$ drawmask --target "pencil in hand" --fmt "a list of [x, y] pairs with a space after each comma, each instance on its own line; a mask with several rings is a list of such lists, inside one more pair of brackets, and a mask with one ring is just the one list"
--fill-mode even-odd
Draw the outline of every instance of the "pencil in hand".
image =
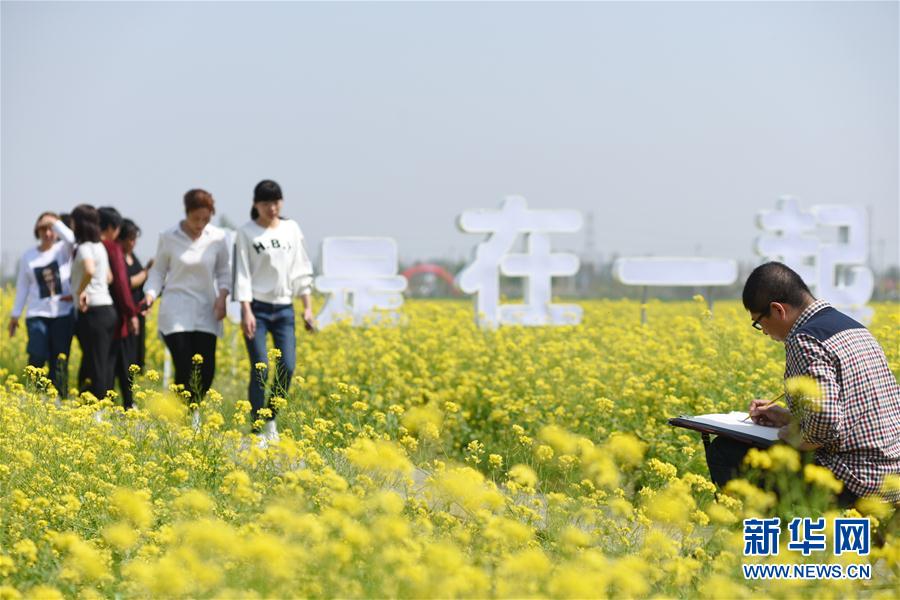
[[[764, 410], [772, 406], [786, 394], [783, 392], [764, 405], [757, 408], [757, 410]], [[740, 422], [746, 422], [752, 418], [748, 413], [748, 416]]]

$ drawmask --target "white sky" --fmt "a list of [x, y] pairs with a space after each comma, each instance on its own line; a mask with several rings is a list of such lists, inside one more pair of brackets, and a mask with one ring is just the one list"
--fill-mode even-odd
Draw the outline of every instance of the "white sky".
[[[210, 190], [221, 213], [240, 225], [247, 219], [254, 184], [264, 177], [278, 180], [286, 193], [285, 213], [301, 222], [312, 254], [325, 235], [374, 235], [395, 237], [403, 259], [466, 256], [481, 238], [457, 231], [454, 218], [465, 208], [498, 207], [505, 194], [522, 194], [534, 208], [571, 208], [594, 212], [594, 246], [601, 254], [701, 255], [751, 259], [757, 210], [773, 207], [778, 195], [792, 193], [802, 204], [847, 203], [870, 207], [875, 266], [898, 261], [898, 10], [897, 2], [667, 3], [28, 3], [2, 2], [2, 240], [5, 273], [32, 240], [33, 223], [40, 210], [70, 210], [76, 203], [112, 204], [139, 223], [145, 234], [136, 251], [143, 259], [153, 252], [157, 233], [179, 221], [184, 191], [195, 186]], [[585, 235], [556, 236], [557, 248], [584, 250]]]

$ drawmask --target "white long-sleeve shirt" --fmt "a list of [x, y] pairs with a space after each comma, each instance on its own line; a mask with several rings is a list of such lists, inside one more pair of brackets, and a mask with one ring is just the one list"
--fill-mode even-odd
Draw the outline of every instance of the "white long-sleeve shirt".
[[234, 265], [234, 300], [241, 302], [256, 300], [276, 304], [290, 304], [294, 296], [311, 294], [313, 268], [303, 243], [303, 233], [295, 221], [282, 218], [275, 228], [265, 228], [252, 221], [245, 224], [237, 232], [235, 240]]
[[222, 336], [223, 324], [214, 317], [214, 304], [220, 289], [230, 291], [231, 273], [228, 248], [224, 231], [212, 225], [207, 225], [197, 240], [192, 240], [179, 225], [160, 234], [154, 265], [150, 270], [144, 287], [145, 293], [155, 300], [164, 289], [160, 305], [158, 319], [158, 329], [163, 335], [188, 331], [200, 331]]
[[28, 317], [46, 317], [53, 318], [66, 315], [73, 309], [73, 303], [69, 300], [62, 300], [62, 296], [72, 296], [70, 281], [74, 234], [62, 221], [56, 220], [52, 226], [59, 239], [46, 251], [41, 251], [36, 247], [30, 248], [21, 258], [17, 280], [15, 299], [11, 317], [19, 318], [27, 304], [28, 308]]

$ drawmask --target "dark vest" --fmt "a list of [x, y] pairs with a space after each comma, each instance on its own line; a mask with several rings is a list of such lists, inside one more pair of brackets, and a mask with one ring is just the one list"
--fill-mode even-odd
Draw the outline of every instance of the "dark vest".
[[837, 334], [843, 331], [853, 329], [866, 329], [863, 325], [844, 314], [831, 307], [825, 307], [817, 312], [798, 329], [796, 333], [804, 333], [820, 341], [824, 341]]

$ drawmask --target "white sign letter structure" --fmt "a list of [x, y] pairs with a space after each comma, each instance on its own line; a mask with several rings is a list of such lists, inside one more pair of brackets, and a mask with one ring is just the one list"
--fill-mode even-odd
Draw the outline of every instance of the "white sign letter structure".
[[[504, 201], [499, 211], [482, 209], [463, 212], [458, 219], [458, 226], [464, 233], [490, 233], [487, 239], [476, 247], [474, 260], [457, 277], [458, 286], [466, 293], [476, 294], [476, 322], [482, 327], [494, 327], [500, 324], [539, 325], [569, 325], [581, 323], [582, 309], [576, 305], [551, 305], [552, 276], [573, 276], [580, 266], [577, 255], [566, 253], [552, 253], [548, 233], [578, 231], [582, 224], [581, 213], [573, 210], [529, 210], [523, 197], [511, 196]], [[526, 277], [525, 304], [499, 306], [499, 278], [501, 271], [504, 276]], [[527, 234], [527, 252], [522, 254], [509, 254], [520, 232]]]
[[[241, 304], [233, 299], [233, 295], [229, 295], [226, 307], [226, 316], [232, 323], [241, 324]], [[236, 231], [232, 229], [223, 229], [226, 236], [226, 240], [229, 250], [229, 264], [234, 264], [234, 251]]]
[[[340, 237], [324, 239], [322, 247], [322, 275], [315, 278], [315, 286], [320, 291], [332, 293], [316, 321], [321, 328], [350, 317], [354, 326], [361, 325], [368, 319], [374, 322], [396, 321], [398, 315], [393, 311], [403, 304], [402, 292], [406, 289], [406, 278], [398, 274], [398, 253], [395, 241], [389, 238]], [[378, 308], [389, 312], [376, 312]]]
[[801, 211], [798, 202], [790, 196], [782, 196], [776, 203], [776, 211], [761, 211], [756, 218], [758, 228], [771, 234], [760, 236], [756, 242], [756, 250], [759, 255], [782, 262], [798, 273], [807, 285], [814, 285], [817, 278], [813, 262], [818, 252], [818, 241], [815, 236], [816, 222], [813, 214]]
[[[759, 236], [756, 246], [757, 253], [769, 260], [781, 261], [799, 273], [814, 294], [865, 324], [871, 320], [873, 310], [866, 306], [874, 289], [874, 276], [865, 264], [867, 259], [867, 219], [863, 209], [842, 205], [819, 205], [811, 207], [808, 212], [802, 212], [795, 200], [789, 197], [781, 197], [775, 211], [762, 211], [757, 218], [757, 225], [770, 235]], [[814, 237], [805, 237], [805, 233], [817, 234], [817, 228], [838, 228], [838, 243], [825, 243]]]

